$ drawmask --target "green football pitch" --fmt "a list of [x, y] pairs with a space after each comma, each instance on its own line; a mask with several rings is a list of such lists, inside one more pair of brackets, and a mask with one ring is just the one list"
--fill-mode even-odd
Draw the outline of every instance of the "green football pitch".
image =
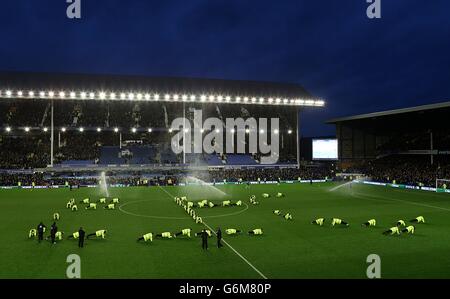
[[[99, 188], [63, 189], [26, 189], [0, 190], [0, 257], [1, 263], [0, 278], [65, 278], [68, 265], [66, 259], [69, 254], [78, 254], [81, 259], [81, 278], [327, 278], [366, 278], [367, 256], [374, 253], [381, 257], [381, 278], [450, 278], [450, 196], [446, 194], [356, 184], [340, 186], [334, 183], [312, 184], [252, 185], [248, 189], [243, 185], [109, 188], [110, 197], [120, 197], [120, 203], [115, 210], [106, 210], [99, 204], [97, 210], [85, 210], [78, 201], [86, 197], [96, 200], [104, 195]], [[155, 239], [151, 242], [136, 242], [137, 238], [148, 232], [177, 232], [184, 228], [192, 228], [193, 233], [200, 231], [205, 225], [213, 229], [237, 228], [243, 231], [239, 236], [224, 236], [225, 246], [218, 250], [215, 237], [209, 238], [209, 251], [202, 251], [200, 237], [166, 239]], [[193, 201], [205, 199], [219, 202], [225, 199], [244, 201], [242, 206], [197, 209], [197, 213], [203, 217], [204, 225], [196, 224], [174, 200], [173, 196], [186, 196]], [[64, 239], [53, 245], [46, 241], [39, 244], [36, 239], [28, 239], [28, 231], [42, 221], [50, 228], [54, 211], [61, 214], [57, 228], [65, 233]], [[417, 224], [415, 235], [386, 236], [381, 233], [401, 219], [408, 221], [420, 215], [425, 217], [426, 224]], [[68, 235], [78, 230], [81, 225], [88, 234], [100, 229], [108, 229], [107, 238], [87, 240], [84, 248], [79, 249], [75, 240], [66, 240]], [[350, 223], [349, 227], [332, 227], [329, 220], [334, 216]], [[79, 209], [75, 213], [65, 208], [66, 202], [72, 197], [76, 199]], [[292, 222], [272, 213], [276, 209], [293, 214]], [[366, 228], [360, 225], [372, 217], [377, 220], [377, 227]], [[311, 221], [321, 216], [327, 219], [323, 227], [312, 225]], [[249, 236], [247, 231], [261, 227], [265, 233], [261, 236]], [[250, 204], [248, 198], [256, 194], [259, 205]], [[285, 198], [275, 198], [277, 191], [285, 194]], [[261, 193], [269, 193], [271, 198], [263, 198]]]

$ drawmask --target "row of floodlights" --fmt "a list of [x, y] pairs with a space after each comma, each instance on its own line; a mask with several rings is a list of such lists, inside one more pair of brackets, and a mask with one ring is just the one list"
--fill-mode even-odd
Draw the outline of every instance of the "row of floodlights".
[[50, 91], [42, 91], [38, 92], [32, 91], [25, 92], [21, 91], [14, 92], [10, 90], [3, 91], [0, 91], [0, 98], [11, 98], [15, 97], [20, 98], [35, 98], [50, 99], [54, 98], [61, 99], [70, 99], [125, 100], [169, 101], [194, 102], [211, 102], [216, 103], [220, 102], [231, 103], [262, 104], [284, 105], [303, 106], [312, 106], [321, 107], [325, 105], [324, 100], [308, 99], [301, 99], [273, 98], [238, 96], [235, 97], [218, 95], [193, 95], [165, 94], [165, 95], [145, 93], [135, 93], [131, 92], [127, 93], [102, 92], [66, 92], [62, 91], [58, 92]]
[[[32, 128], [28, 127], [24, 127], [23, 130], [26, 132], [30, 132]], [[8, 133], [12, 132], [12, 128], [10, 127], [6, 127], [5, 130]], [[84, 132], [86, 130], [82, 127], [76, 129], [80, 132]], [[117, 133], [121, 130], [117, 127], [116, 127], [112, 130], [116, 133]], [[130, 132], [135, 133], [139, 130], [136, 128], [132, 128]], [[50, 130], [46, 127], [45, 127], [41, 129], [43, 132], [47, 132]], [[62, 127], [61, 129], [60, 127], [60, 132], [65, 132], [68, 130], [64, 127]], [[280, 130], [277, 129], [273, 130], [274, 135], [275, 134], [279, 134], [279, 131]], [[151, 133], [153, 131], [152, 128], [147, 128], [147, 132]], [[287, 134], [292, 134], [293, 131], [291, 129], [287, 130]], [[262, 134], [266, 132], [262, 128], [258, 131]], [[101, 132], [102, 128], [98, 127], [96, 130], [97, 132]], [[235, 133], [236, 131], [235, 129], [231, 129], [229, 133]], [[216, 134], [221, 132], [221, 130], [219, 129], [215, 129]], [[245, 131], [246, 133], [250, 133], [250, 129], [246, 128]], [[173, 129], [169, 128], [167, 132], [172, 133]], [[202, 133], [206, 132], [205, 131], [204, 129], [200, 129], [201, 134]], [[189, 129], [185, 128], [184, 132], [188, 133]]]

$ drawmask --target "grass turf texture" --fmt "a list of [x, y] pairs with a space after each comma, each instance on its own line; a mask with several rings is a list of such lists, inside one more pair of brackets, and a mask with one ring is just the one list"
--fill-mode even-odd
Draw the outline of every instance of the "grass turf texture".
[[[366, 278], [366, 257], [373, 252], [381, 257], [381, 274], [383, 278], [450, 278], [450, 272], [450, 196], [445, 194], [362, 185], [344, 186], [332, 192], [333, 183], [313, 184], [253, 185], [247, 190], [244, 185], [228, 185], [218, 187], [225, 195], [207, 186], [110, 188], [111, 197], [120, 197], [122, 210], [104, 210], [99, 203], [97, 210], [86, 210], [78, 201], [88, 196], [96, 200], [102, 196], [100, 189], [86, 188], [72, 191], [68, 189], [0, 190], [0, 204], [1, 234], [0, 253], [1, 265], [0, 278], [65, 278], [67, 255], [74, 253], [81, 255], [81, 278], [262, 278], [259, 274], [228, 246], [217, 250], [215, 237], [209, 239], [209, 252], [202, 251], [200, 238], [193, 236], [189, 239], [184, 237], [168, 240], [155, 239], [152, 243], [136, 242], [137, 238], [148, 232], [179, 231], [190, 226], [194, 233], [205, 227], [195, 223], [168, 194], [181, 196], [187, 195], [190, 200], [242, 200], [247, 204], [240, 207], [221, 207], [196, 209], [210, 227], [242, 229], [243, 233], [237, 236], [228, 236], [224, 233], [224, 239], [267, 278]], [[60, 212], [59, 230], [65, 232], [64, 240], [53, 246], [47, 240], [40, 244], [35, 240], [28, 239], [28, 231], [42, 221], [50, 228], [53, 212]], [[428, 223], [416, 225], [415, 235], [385, 236], [381, 233], [401, 219], [407, 221], [422, 214]], [[78, 249], [76, 240], [66, 240], [67, 236], [77, 230], [81, 225], [88, 234], [102, 228], [108, 229], [107, 239], [86, 240], [84, 249]], [[350, 223], [350, 227], [330, 227], [330, 217], [341, 218]], [[72, 197], [76, 198], [79, 210], [75, 213], [65, 208], [66, 202]], [[289, 221], [272, 213], [276, 209], [291, 213], [294, 219]], [[371, 218], [377, 219], [377, 228], [365, 228], [360, 225]], [[249, 236], [246, 231], [261, 227], [265, 233], [261, 236]], [[319, 217], [325, 217], [327, 221], [322, 228], [309, 222]], [[260, 204], [256, 206], [249, 204], [248, 197], [255, 193]], [[282, 191], [287, 197], [277, 199], [274, 195]], [[262, 198], [261, 193], [271, 193], [271, 198]], [[173, 219], [150, 218], [151, 215], [159, 217], [173, 217]]]

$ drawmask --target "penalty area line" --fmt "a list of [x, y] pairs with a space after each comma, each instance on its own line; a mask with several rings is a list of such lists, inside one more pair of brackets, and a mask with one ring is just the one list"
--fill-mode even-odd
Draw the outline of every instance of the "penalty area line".
[[[222, 238], [222, 241], [239, 257], [245, 262], [256, 272], [264, 279], [268, 279], [265, 275], [252, 264], [241, 254], [227, 242]], [[164, 191], [167, 195], [173, 199], [174, 197], [174, 195], [170, 193], [166, 190], [160, 186], [158, 186], [160, 189]], [[203, 224], [212, 232], [216, 235], [217, 235], [215, 231], [209, 225], [203, 221]]]

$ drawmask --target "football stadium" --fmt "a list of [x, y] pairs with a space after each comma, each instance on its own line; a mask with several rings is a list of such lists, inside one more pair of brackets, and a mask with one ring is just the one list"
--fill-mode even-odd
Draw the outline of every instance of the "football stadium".
[[[104, 297], [111, 293], [173, 296], [256, 295], [284, 297], [282, 293], [322, 295], [325, 290], [333, 296], [379, 292], [386, 296], [386, 284], [404, 297], [418, 297], [417, 288], [434, 292], [436, 284], [421, 288], [419, 281], [450, 280], [450, 54], [450, 1], [386, 0], [334, 1], [274, 0], [192, 0], [152, 1], [25, 0], [1, 2], [0, 21], [0, 280], [17, 297], [21, 291], [52, 296], [91, 295], [90, 288]], [[355, 287], [367, 284], [360, 293]]]
[[[448, 199], [450, 134], [446, 121], [450, 106], [449, 102], [328, 120], [336, 127], [336, 137], [301, 138], [300, 110], [325, 109], [326, 101], [313, 96], [299, 85], [274, 83], [199, 79], [50, 74], [40, 73], [5, 73], [0, 76], [2, 169], [1, 173], [0, 208], [2, 215], [2, 278], [66, 278], [66, 257], [76, 253], [83, 261], [82, 278], [347, 278], [368, 278], [368, 257], [374, 254], [383, 260], [383, 278], [448, 278], [449, 225], [447, 220], [450, 207]], [[194, 130], [212, 144], [229, 134], [245, 144], [243, 153], [230, 153], [213, 146], [212, 151], [174, 153], [172, 145], [178, 133], [184, 148], [195, 147], [196, 138], [185, 137]], [[276, 163], [264, 164], [262, 151], [251, 152], [252, 133], [268, 144], [260, 122], [255, 128], [248, 120], [264, 118], [280, 118], [279, 127], [269, 128], [272, 142], [281, 139]], [[208, 121], [198, 123], [195, 114], [200, 109], [204, 117], [219, 119], [218, 125], [208, 126]], [[224, 124], [232, 117], [247, 120], [230, 127]], [[173, 127], [173, 119], [183, 116], [182, 127]], [[243, 141], [238, 138], [239, 131], [244, 137]]]

